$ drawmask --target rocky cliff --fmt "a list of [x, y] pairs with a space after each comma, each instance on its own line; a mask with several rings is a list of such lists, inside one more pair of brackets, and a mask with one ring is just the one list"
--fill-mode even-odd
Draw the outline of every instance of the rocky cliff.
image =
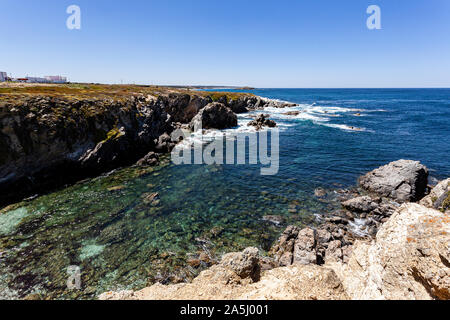
[[[177, 123], [188, 124], [200, 111], [213, 102], [220, 102], [231, 116], [227, 117], [235, 120], [235, 113], [243, 112], [275, 103], [249, 94], [233, 93], [195, 92], [187, 90], [139, 86], [74, 85], [22, 85], [14, 87], [0, 87], [0, 206], [20, 200], [87, 177], [94, 176], [118, 167], [132, 164], [152, 151], [160, 153], [168, 152], [174, 146], [169, 136]], [[236, 125], [236, 121], [224, 123], [215, 123], [218, 129], [228, 125]]]

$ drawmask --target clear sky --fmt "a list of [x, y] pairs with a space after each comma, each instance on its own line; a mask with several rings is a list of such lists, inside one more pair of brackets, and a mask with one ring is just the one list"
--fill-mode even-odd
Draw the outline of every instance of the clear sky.
[[[450, 87], [450, 0], [444, 0], [262, 0], [129, 0], [125, 1], [105, 0], [0, 0], [0, 71], [6, 71], [14, 76], [41, 76], [59, 74], [69, 77], [70, 81], [115, 83], [217, 85], [246, 85], [259, 87]], [[70, 30], [66, 28], [67, 7], [74, 4], [81, 8], [81, 30]], [[381, 8], [381, 30], [370, 30], [366, 27], [367, 7], [374, 4]]]

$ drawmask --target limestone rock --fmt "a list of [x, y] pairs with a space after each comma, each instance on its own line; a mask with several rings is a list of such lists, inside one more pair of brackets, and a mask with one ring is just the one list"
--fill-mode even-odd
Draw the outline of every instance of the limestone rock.
[[257, 248], [246, 248], [243, 252], [235, 253], [229, 253], [223, 256], [221, 263], [222, 266], [229, 268], [235, 272], [239, 277], [244, 278], [250, 278], [255, 281], [259, 280], [260, 273], [259, 275], [260, 269], [258, 255], [259, 257], [259, 252]]
[[[259, 281], [249, 282], [242, 279], [229, 267], [228, 261], [231, 256], [224, 257], [225, 261], [204, 271], [190, 283], [167, 285], [157, 284], [136, 292], [125, 291], [121, 292], [108, 292], [99, 296], [99, 300], [327, 300], [336, 299], [343, 300], [348, 299], [341, 282], [333, 270], [316, 266], [292, 265], [288, 267], [276, 268], [263, 273]], [[249, 261], [253, 259], [256, 249], [246, 249], [248, 257], [252, 257]], [[241, 261], [242, 257], [237, 259]]]
[[317, 253], [316, 249], [317, 243], [317, 232], [310, 228], [304, 228], [299, 232], [296, 240], [294, 245], [293, 260], [294, 263], [299, 263], [304, 265], [313, 264], [317, 264]]
[[412, 201], [418, 201], [423, 198], [427, 189], [428, 173], [428, 169], [417, 161], [407, 160], [400, 160], [388, 164], [368, 173], [359, 179], [359, 182], [362, 188], [368, 191], [385, 197], [389, 197], [399, 202]]
[[372, 243], [359, 241], [354, 244], [353, 253], [347, 266], [340, 263], [328, 265], [336, 271], [343, 283], [346, 291], [352, 299], [450, 299], [450, 217], [441, 212], [416, 204], [409, 203], [404, 205], [383, 225]]

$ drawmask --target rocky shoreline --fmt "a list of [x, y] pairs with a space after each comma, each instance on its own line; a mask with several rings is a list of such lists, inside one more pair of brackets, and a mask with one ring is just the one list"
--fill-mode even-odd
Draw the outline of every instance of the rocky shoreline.
[[181, 126], [194, 128], [195, 123], [202, 121], [205, 128], [223, 129], [237, 125], [236, 114], [267, 107], [284, 107], [293, 105], [258, 97], [250, 94], [211, 92], [194, 92], [179, 89], [113, 86], [88, 86], [81, 89], [61, 86], [15, 88], [11, 91], [0, 90], [0, 207], [38, 194], [42, 194], [89, 177], [93, 177], [117, 168], [134, 164], [155, 164], [156, 155], [169, 152], [178, 141], [172, 141], [170, 134]]
[[[257, 248], [248, 248], [242, 252], [226, 254], [219, 263], [202, 272], [193, 282], [165, 286], [157, 284], [139, 291], [106, 292], [98, 297], [103, 300], [176, 299], [374, 299], [450, 299], [450, 184], [450, 178], [443, 181], [433, 188], [428, 185], [428, 169], [417, 161], [399, 160], [370, 172], [359, 179], [358, 190], [342, 194], [342, 210], [319, 217], [320, 222], [316, 228], [309, 227], [301, 229], [295, 226], [288, 226], [267, 256], [261, 255]], [[362, 237], [361, 226], [368, 230]], [[274, 216], [266, 218], [277, 222]], [[322, 196], [323, 192], [317, 191], [317, 196]]]

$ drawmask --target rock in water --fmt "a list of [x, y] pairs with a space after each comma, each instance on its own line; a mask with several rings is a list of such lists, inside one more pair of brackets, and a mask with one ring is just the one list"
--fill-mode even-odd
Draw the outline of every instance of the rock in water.
[[342, 203], [343, 207], [351, 211], [361, 213], [365, 212], [366, 213], [370, 212], [378, 207], [378, 204], [371, 199], [373, 198], [366, 196], [361, 196], [363, 197], [359, 197], [351, 199]]
[[195, 131], [200, 128], [205, 129], [224, 129], [233, 127], [237, 126], [237, 116], [232, 110], [221, 103], [214, 102], [209, 104], [198, 113], [192, 120], [189, 126], [191, 130]]
[[256, 127], [257, 130], [261, 130], [264, 127], [268, 127], [272, 128], [277, 126], [276, 125], [275, 121], [271, 120], [268, 119], [268, 115], [260, 114], [256, 119], [248, 123], [248, 126], [252, 126]]
[[359, 179], [360, 186], [367, 191], [375, 193], [381, 196], [389, 197], [399, 202], [412, 201], [410, 202], [418, 201], [423, 198], [427, 189], [428, 175], [428, 169], [418, 161], [406, 160], [400, 160], [388, 164], [368, 173]]

